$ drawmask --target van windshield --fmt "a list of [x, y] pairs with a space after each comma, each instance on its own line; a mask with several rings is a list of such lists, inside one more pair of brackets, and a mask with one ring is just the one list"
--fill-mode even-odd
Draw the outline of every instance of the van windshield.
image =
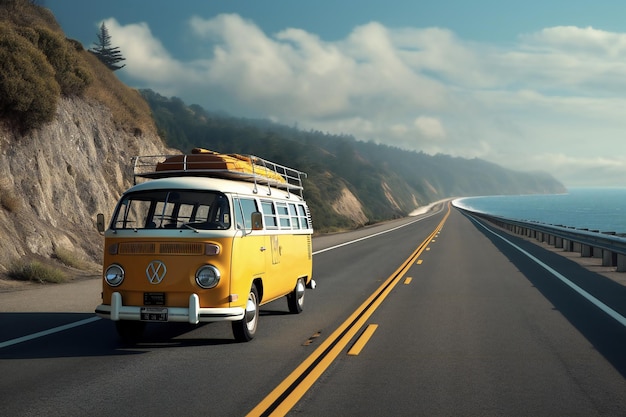
[[180, 229], [184, 228], [206, 230], [222, 230], [230, 228], [231, 221], [230, 208], [227, 197], [222, 193], [207, 191], [173, 190], [154, 190], [136, 192], [127, 194], [120, 202], [113, 217], [112, 229]]

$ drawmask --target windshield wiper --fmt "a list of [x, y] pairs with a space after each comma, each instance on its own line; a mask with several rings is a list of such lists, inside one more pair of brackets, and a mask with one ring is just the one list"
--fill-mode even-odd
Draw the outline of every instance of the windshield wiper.
[[187, 223], [183, 223], [183, 226], [188, 228], [192, 230], [196, 233], [199, 233], [198, 229], [195, 228], [191, 226]]

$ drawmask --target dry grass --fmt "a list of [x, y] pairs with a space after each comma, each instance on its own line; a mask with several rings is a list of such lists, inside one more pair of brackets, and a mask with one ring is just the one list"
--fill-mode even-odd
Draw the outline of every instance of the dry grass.
[[82, 270], [87, 270], [89, 267], [88, 263], [78, 254], [70, 250], [59, 247], [55, 248], [53, 257], [55, 258], [65, 265], [74, 268]]
[[9, 278], [21, 281], [29, 281], [39, 283], [61, 283], [67, 280], [66, 276], [58, 269], [45, 265], [37, 261], [15, 261], [10, 267], [8, 273]]
[[102, 63], [98, 59], [94, 54], [84, 50], [81, 54], [84, 60], [88, 63], [93, 75], [92, 82], [86, 90], [86, 96], [92, 98], [108, 107], [112, 112], [114, 122], [121, 128], [132, 133], [136, 136], [141, 136], [145, 133], [156, 133], [156, 127], [149, 106], [137, 90], [131, 88], [120, 82], [114, 72], [110, 70]]

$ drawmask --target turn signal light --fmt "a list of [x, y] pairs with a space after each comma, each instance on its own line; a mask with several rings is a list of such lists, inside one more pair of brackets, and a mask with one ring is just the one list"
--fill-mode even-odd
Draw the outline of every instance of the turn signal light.
[[218, 255], [220, 252], [220, 246], [216, 244], [205, 244], [205, 255]]
[[108, 249], [110, 255], [117, 255], [118, 253], [118, 249], [119, 245], [117, 243], [113, 243], [115, 244], [110, 245]]

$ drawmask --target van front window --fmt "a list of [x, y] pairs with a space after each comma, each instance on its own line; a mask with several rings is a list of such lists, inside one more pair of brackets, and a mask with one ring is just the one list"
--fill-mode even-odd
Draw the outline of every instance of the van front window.
[[222, 230], [230, 228], [231, 221], [230, 208], [227, 197], [222, 193], [206, 191], [172, 190], [154, 190], [136, 192], [125, 195], [114, 213], [112, 229], [156, 229], [160, 228], [175, 229], [187, 228], [205, 230]]

